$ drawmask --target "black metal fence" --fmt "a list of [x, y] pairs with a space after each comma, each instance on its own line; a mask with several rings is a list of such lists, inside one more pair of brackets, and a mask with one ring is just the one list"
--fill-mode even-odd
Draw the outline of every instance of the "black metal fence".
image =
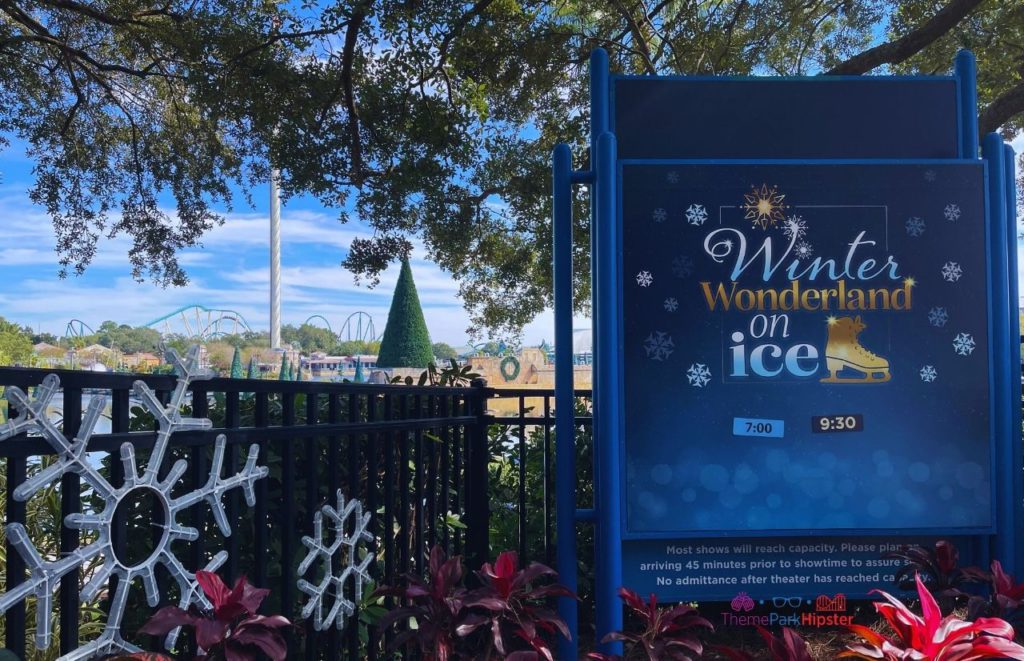
[[[213, 430], [175, 432], [161, 469], [161, 479], [177, 458], [189, 464], [175, 494], [198, 488], [208, 479], [216, 435], [227, 435], [223, 475], [231, 476], [242, 466], [251, 443], [260, 446], [259, 464], [270, 468], [269, 476], [256, 482], [256, 506], [249, 508], [236, 488], [223, 497], [233, 535], [223, 537], [204, 501], [190, 508], [181, 523], [200, 530], [199, 540], [172, 548], [185, 566], [194, 571], [219, 551], [228, 551], [228, 561], [219, 571], [229, 581], [245, 574], [254, 585], [273, 589], [263, 609], [298, 621], [303, 598], [296, 586], [296, 571], [306, 550], [300, 537], [312, 534], [314, 513], [340, 489], [347, 499], [359, 499], [371, 515], [369, 551], [376, 555], [370, 571], [377, 583], [394, 584], [404, 572], [424, 573], [428, 550], [436, 543], [464, 556], [472, 569], [503, 548], [515, 548], [524, 559], [554, 562], [553, 390], [493, 390], [481, 382], [459, 388], [221, 379], [192, 382], [189, 415], [212, 419]], [[124, 469], [117, 456], [123, 443], [130, 442], [144, 467], [156, 438], [154, 420], [132, 402], [132, 384], [141, 378], [165, 403], [175, 385], [175, 377], [8, 368], [0, 369], [0, 384], [32, 392], [50, 372], [60, 376], [62, 431], [69, 440], [79, 433], [85, 402], [96, 397], [109, 397], [109, 428], [93, 435], [88, 445], [91, 459], [114, 487], [124, 483]], [[309, 619], [290, 635], [290, 658], [383, 658], [385, 646], [370, 618], [359, 617], [343, 631], [316, 632]], [[51, 462], [55, 451], [40, 437], [22, 434], [0, 442], [5, 482], [6, 523], [26, 523], [30, 509], [47, 505], [14, 500], [14, 489]], [[111, 528], [114, 555], [129, 565], [152, 552], [163, 530], [151, 527], [153, 513], [118, 505]], [[53, 617], [61, 654], [78, 648], [80, 636], [79, 594], [89, 567], [62, 578]], [[39, 498], [50, 497], [55, 519], [103, 506], [74, 473], [67, 473]], [[5, 612], [5, 646], [20, 656], [31, 651], [34, 620], [21, 602]], [[151, 610], [138, 586], [132, 589], [121, 630], [125, 638], [152, 649], [161, 641], [134, 637]], [[89, 533], [59, 525], [59, 542], [54, 549], [39, 549], [44, 558], [54, 560], [90, 542]], [[6, 539], [5, 593], [28, 580], [28, 569], [10, 539]], [[589, 438], [589, 392], [581, 392], [577, 420], [581, 438]], [[177, 603], [175, 583], [166, 572], [157, 574], [162, 604]], [[108, 608], [117, 576], [100, 596], [100, 609]], [[578, 446], [585, 462], [589, 446], [585, 441]], [[8, 420], [18, 414], [13, 404], [8, 403]], [[358, 604], [364, 595], [348, 594]]]

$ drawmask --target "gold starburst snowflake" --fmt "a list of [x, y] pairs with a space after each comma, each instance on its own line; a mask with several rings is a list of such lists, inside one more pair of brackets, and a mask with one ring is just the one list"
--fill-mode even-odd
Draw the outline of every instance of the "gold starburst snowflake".
[[753, 224], [766, 230], [785, 218], [785, 209], [789, 206], [784, 203], [785, 195], [778, 193], [776, 185], [770, 188], [765, 183], [759, 188], [752, 185], [750, 193], [744, 195], [745, 203], [742, 207], [746, 212], [745, 219], [752, 220]]

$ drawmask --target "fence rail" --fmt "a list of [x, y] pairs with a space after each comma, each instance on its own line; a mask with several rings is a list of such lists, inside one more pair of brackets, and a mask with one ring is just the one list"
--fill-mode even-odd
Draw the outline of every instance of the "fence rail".
[[[248, 508], [237, 489], [223, 496], [233, 535], [223, 538], [204, 502], [189, 508], [180, 523], [199, 529], [199, 540], [172, 549], [185, 566], [194, 571], [220, 550], [229, 555], [220, 572], [231, 580], [245, 573], [254, 584], [274, 590], [264, 607], [297, 621], [303, 599], [296, 588], [297, 568], [306, 551], [300, 537], [312, 534], [313, 515], [339, 488], [347, 499], [357, 498], [371, 514], [369, 550], [377, 556], [370, 569], [375, 581], [394, 584], [404, 572], [423, 573], [428, 548], [437, 543], [477, 564], [488, 556], [487, 437], [487, 398], [492, 392], [483, 383], [457, 388], [219, 379], [192, 382], [188, 402], [192, 416], [211, 418], [213, 429], [175, 432], [160, 472], [161, 480], [177, 458], [189, 462], [174, 496], [198, 488], [208, 480], [216, 436], [227, 436], [223, 474], [230, 476], [240, 469], [250, 444], [259, 446], [259, 464], [270, 468], [269, 476], [256, 482], [254, 507]], [[0, 386], [16, 386], [29, 393], [51, 372], [61, 378], [60, 407], [64, 435], [70, 439], [79, 432], [86, 401], [101, 395], [110, 399], [103, 417], [110, 429], [92, 436], [87, 447], [96, 467], [113, 486], [121, 486], [125, 476], [118, 454], [123, 443], [131, 444], [143, 468], [156, 439], [153, 420], [133, 404], [132, 385], [142, 379], [165, 404], [176, 384], [175, 377], [11, 368], [0, 370]], [[41, 495], [22, 503], [12, 496], [16, 487], [53, 461], [54, 449], [41, 437], [22, 434], [0, 442], [0, 458], [4, 463], [6, 523], [30, 524], [35, 498], [59, 500], [59, 518], [104, 506], [74, 473], [63, 474]], [[376, 630], [365, 622], [320, 634], [307, 620], [301, 633], [292, 636], [290, 658], [379, 658], [384, 652]], [[79, 646], [79, 595], [84, 575], [96, 567], [86, 567], [63, 577], [55, 607], [60, 652], [66, 654]], [[126, 564], [151, 552], [163, 529], [147, 533], [135, 523], [136, 510], [118, 505], [111, 528], [113, 553]], [[34, 624], [23, 602], [12, 606], [4, 616], [6, 647], [23, 657], [31, 649]], [[28, 580], [28, 569], [10, 538], [6, 540], [5, 593]], [[64, 556], [90, 541], [90, 534], [61, 525], [57, 547], [40, 550], [44, 557]], [[121, 629], [129, 640], [151, 610], [134, 588]], [[174, 602], [175, 589], [167, 572], [157, 573], [162, 605]], [[107, 609], [118, 578], [114, 575], [100, 598], [100, 609]], [[8, 401], [8, 421], [19, 411]], [[345, 594], [357, 604], [363, 595]], [[136, 641], [151, 648], [160, 641]]]

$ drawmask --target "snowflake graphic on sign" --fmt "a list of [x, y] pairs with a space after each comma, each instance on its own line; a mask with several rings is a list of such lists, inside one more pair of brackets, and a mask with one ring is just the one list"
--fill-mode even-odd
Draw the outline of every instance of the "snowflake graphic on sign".
[[949, 282], [957, 282], [962, 277], [963, 273], [961, 266], [958, 263], [950, 261], [943, 265], [941, 271], [943, 279]]
[[972, 335], [968, 333], [961, 332], [954, 338], [953, 343], [954, 350], [958, 355], [967, 356], [971, 354], [977, 346]]
[[813, 253], [813, 247], [808, 241], [799, 241], [794, 248], [794, 256], [799, 260], [803, 260], [811, 257]]
[[668, 297], [670, 298], [665, 299], [663, 306], [666, 311], [670, 312], [674, 312], [678, 310], [679, 304], [677, 299], [673, 297]]
[[794, 215], [787, 218], [782, 226], [782, 230], [785, 237], [790, 240], [803, 238], [807, 232], [807, 227], [806, 222], [800, 215]]
[[667, 218], [667, 211], [663, 208], [656, 208], [652, 213], [652, 218], [656, 223], [660, 223], [664, 222]]
[[645, 270], [638, 273], [636, 277], [636, 282], [642, 287], [649, 287], [653, 282], [653, 277], [650, 272]]
[[691, 258], [685, 255], [681, 255], [674, 258], [672, 264], [672, 274], [678, 278], [686, 278], [693, 274], [694, 264]]
[[691, 386], [701, 388], [705, 387], [711, 381], [711, 373], [709, 369], [705, 364], [695, 363], [690, 366], [686, 373], [687, 378]]
[[664, 361], [670, 356], [674, 349], [674, 343], [670, 335], [661, 331], [653, 331], [644, 342], [644, 348], [649, 358], [656, 361]]
[[[212, 378], [213, 372], [199, 367], [199, 345], [195, 345], [183, 360], [174, 350], [167, 350], [167, 361], [175, 366], [179, 379], [166, 407], [147, 384], [137, 380], [133, 385], [135, 395], [160, 424], [145, 471], [139, 473], [132, 443], [122, 443], [120, 454], [125, 476], [122, 486], [113, 486], [88, 457], [88, 443], [107, 403], [104, 396], [92, 395], [77, 436], [69, 441], [47, 416], [47, 407], [61, 386], [57, 375], [47, 375], [30, 399], [21, 389], [11, 386], [5, 392], [20, 414], [0, 427], [0, 441], [31, 431], [40, 434], [58, 455], [53, 463], [14, 489], [14, 499], [23, 502], [66, 475], [77, 474], [103, 505], [96, 512], [67, 514], [63, 524], [69, 528], [94, 532], [89, 543], [60, 558], [44, 558], [37, 552], [24, 526], [13, 522], [6, 527], [8, 538], [31, 572], [27, 580], [0, 595], [0, 613], [28, 597], [36, 597], [36, 646], [40, 649], [50, 646], [53, 598], [63, 576], [78, 572], [81, 567], [103, 559], [80, 594], [82, 602], [95, 600], [113, 575], [119, 578], [100, 637], [60, 658], [66, 661], [96, 658], [119, 652], [141, 651], [121, 637], [120, 629], [132, 583], [141, 578], [150, 607], [160, 603], [156, 572], [157, 565], [162, 565], [177, 582], [180, 594], [179, 607], [186, 611], [192, 604], [204, 609], [213, 608], [190, 573], [170, 550], [173, 541], [197, 541], [200, 531], [180, 524], [177, 516], [206, 500], [223, 537], [232, 533], [221, 498], [230, 490], [241, 487], [249, 507], [255, 504], [254, 482], [267, 476], [269, 470], [256, 465], [260, 446], [252, 444], [243, 470], [228, 478], [221, 477], [226, 445], [225, 435], [217, 436], [207, 483], [175, 498], [172, 491], [189, 467], [185, 459], [176, 461], [161, 480], [159, 476], [172, 434], [179, 431], [209, 429], [213, 425], [209, 419], [181, 417], [181, 409], [191, 381]], [[164, 517], [162, 538], [147, 558], [130, 566], [113, 549], [113, 521], [120, 504], [142, 496], [152, 497], [161, 503]], [[227, 551], [220, 551], [203, 568], [214, 572], [227, 560]], [[180, 629], [175, 629], [165, 638], [165, 646], [172, 649]]]
[[935, 368], [931, 365], [925, 365], [919, 372], [921, 380], [929, 383], [935, 381], [937, 377], [937, 372]]
[[954, 222], [959, 219], [961, 215], [961, 211], [958, 205], [950, 203], [946, 205], [943, 212], [944, 217], [949, 221]]
[[907, 234], [912, 237], [920, 237], [925, 231], [925, 221], [919, 217], [910, 217], [905, 224]]
[[937, 174], [935, 170], [929, 169], [924, 172], [924, 179], [928, 182], [933, 182], [937, 179]]
[[[302, 609], [302, 618], [313, 616], [314, 629], [324, 631], [332, 625], [339, 630], [344, 629], [347, 617], [353, 616], [357, 605], [362, 598], [364, 585], [373, 582], [368, 570], [375, 555], [360, 547], [360, 542], [373, 541], [373, 536], [368, 530], [371, 514], [363, 512], [362, 503], [354, 498], [347, 503], [340, 488], [336, 493], [337, 509], [326, 504], [314, 514], [314, 537], [304, 536], [301, 541], [309, 550], [297, 569], [300, 576], [305, 575], [315, 562], [320, 561], [322, 574], [316, 585], [302, 578], [297, 579], [297, 588], [310, 597]], [[346, 586], [351, 583], [352, 587], [349, 598], [346, 594]], [[330, 536], [325, 529], [324, 518], [329, 522]], [[328, 536], [333, 540], [328, 544]]]
[[928, 311], [928, 323], [937, 328], [942, 328], [949, 320], [949, 312], [946, 311], [946, 308], [940, 307], [935, 307]]
[[675, 184], [679, 182], [679, 176], [678, 172], [674, 171], [669, 171], [666, 175], [666, 180], [671, 184]]
[[704, 206], [699, 204], [691, 204], [686, 210], [685, 215], [688, 223], [695, 226], [702, 226], [709, 216]]

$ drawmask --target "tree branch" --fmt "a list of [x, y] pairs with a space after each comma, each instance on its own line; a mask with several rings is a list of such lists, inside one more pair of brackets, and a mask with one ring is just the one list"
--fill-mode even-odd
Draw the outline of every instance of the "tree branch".
[[899, 63], [911, 57], [947, 33], [985, 0], [951, 0], [948, 4], [922, 25], [902, 37], [867, 50], [839, 64], [826, 73], [826, 75], [854, 75], [863, 74], [881, 65]]
[[981, 136], [997, 130], [1014, 116], [1024, 112], [1024, 81], [1006, 91], [986, 106], [979, 116], [979, 131]]

